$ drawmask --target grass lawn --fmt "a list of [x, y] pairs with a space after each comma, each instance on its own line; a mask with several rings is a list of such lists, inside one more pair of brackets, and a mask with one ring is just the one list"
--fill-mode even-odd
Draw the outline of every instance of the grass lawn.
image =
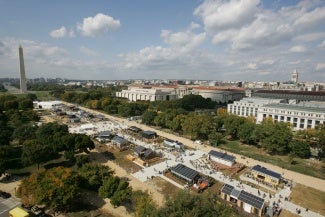
[[38, 97], [36, 98], [41, 101], [45, 101], [58, 100], [50, 94], [50, 91], [29, 91], [29, 93], [33, 93]]
[[325, 174], [323, 169], [325, 165], [324, 161], [321, 161], [305, 159], [295, 158], [296, 164], [290, 164], [290, 160], [288, 156], [272, 155], [269, 154], [265, 151], [260, 148], [250, 145], [241, 144], [240, 142], [236, 141], [228, 141], [227, 143], [219, 146], [222, 149], [235, 153], [239, 154], [261, 161], [273, 164], [283, 168], [304, 174], [318, 178], [325, 179]]
[[320, 213], [321, 215], [325, 215], [325, 205], [324, 207], [325, 201], [325, 193], [321, 191], [316, 190], [316, 189], [304, 186], [300, 184], [295, 184], [297, 185], [293, 187], [292, 192], [290, 196], [292, 202], [302, 206], [304, 207], [308, 207], [312, 211]]

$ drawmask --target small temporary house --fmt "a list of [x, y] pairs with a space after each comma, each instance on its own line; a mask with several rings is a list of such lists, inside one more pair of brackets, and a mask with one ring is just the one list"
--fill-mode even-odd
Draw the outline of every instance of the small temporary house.
[[227, 201], [231, 201], [231, 202], [236, 204], [238, 207], [242, 208], [245, 212], [259, 216], [259, 217], [263, 215], [263, 213], [265, 205], [265, 201], [264, 199], [252, 194], [240, 189], [236, 189], [235, 187], [228, 184], [226, 184], [222, 187], [221, 192], [221, 198]]
[[125, 150], [129, 148], [129, 141], [125, 139], [122, 137], [118, 136], [114, 136], [111, 141], [114, 147], [118, 148], [120, 151]]
[[141, 133], [140, 133], [143, 138], [148, 139], [153, 139], [157, 137], [157, 133], [153, 131], [141, 131]]
[[164, 145], [166, 146], [180, 150], [183, 150], [181, 151], [185, 150], [184, 144], [180, 142], [168, 139], [165, 139], [164, 141]]
[[178, 164], [170, 169], [171, 173], [178, 178], [188, 183], [188, 184], [192, 184], [197, 183], [197, 181], [200, 177], [199, 172], [186, 166], [182, 164]]
[[260, 181], [275, 187], [279, 185], [282, 178], [281, 174], [277, 173], [259, 165], [255, 165], [251, 170], [251, 175], [252, 173], [253, 177]]
[[210, 160], [214, 161], [215, 162], [223, 164], [228, 166], [232, 166], [235, 162], [235, 157], [231, 155], [229, 155], [226, 153], [219, 152], [217, 151], [211, 150], [208, 154]]

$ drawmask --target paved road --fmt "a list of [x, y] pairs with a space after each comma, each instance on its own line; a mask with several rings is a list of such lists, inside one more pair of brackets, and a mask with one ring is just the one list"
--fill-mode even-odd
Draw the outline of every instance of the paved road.
[[0, 217], [8, 217], [9, 215], [9, 211], [14, 208], [20, 205], [21, 203], [19, 202], [17, 198], [13, 197], [10, 198], [6, 199], [4, 199], [0, 198]]

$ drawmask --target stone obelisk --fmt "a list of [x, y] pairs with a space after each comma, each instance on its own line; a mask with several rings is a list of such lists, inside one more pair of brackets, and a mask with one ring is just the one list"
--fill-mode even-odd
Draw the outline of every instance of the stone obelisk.
[[19, 47], [19, 54], [20, 70], [20, 93], [27, 93], [26, 77], [25, 73], [24, 58], [23, 53], [23, 49], [21, 45]]

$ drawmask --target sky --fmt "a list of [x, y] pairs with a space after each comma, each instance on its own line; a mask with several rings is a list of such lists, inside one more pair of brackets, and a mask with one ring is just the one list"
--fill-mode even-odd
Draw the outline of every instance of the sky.
[[289, 81], [291, 72], [297, 68], [299, 75], [299, 81], [314, 82], [325, 82], [325, 0], [54, 0], [0, 0], [0, 77], [19, 78], [19, 69], [18, 48], [20, 44], [23, 48], [27, 78], [59, 78], [90, 80], [160, 79], [177, 79], [235, 81]]

